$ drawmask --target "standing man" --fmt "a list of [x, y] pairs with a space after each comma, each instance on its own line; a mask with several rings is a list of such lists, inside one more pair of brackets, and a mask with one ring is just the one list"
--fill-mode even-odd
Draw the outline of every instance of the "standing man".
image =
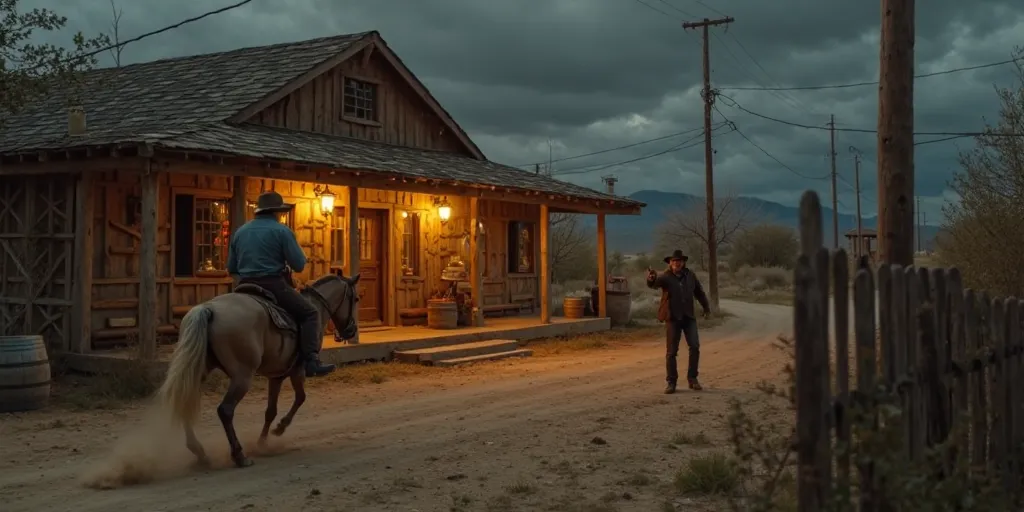
[[685, 266], [688, 258], [681, 250], [676, 250], [663, 260], [670, 266], [664, 273], [658, 275], [656, 271], [649, 268], [646, 282], [649, 288], [662, 290], [662, 296], [657, 319], [666, 323], [666, 394], [675, 393], [678, 379], [677, 356], [681, 339], [684, 335], [689, 351], [687, 376], [688, 385], [691, 390], [700, 391], [702, 387], [698, 380], [698, 369], [700, 353], [700, 345], [696, 318], [694, 308], [694, 297], [701, 303], [704, 318], [710, 315], [711, 309], [705, 293], [696, 275]]

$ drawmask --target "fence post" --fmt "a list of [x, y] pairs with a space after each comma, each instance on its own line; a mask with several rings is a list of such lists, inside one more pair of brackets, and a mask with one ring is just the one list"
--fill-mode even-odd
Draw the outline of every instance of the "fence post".
[[[820, 203], [814, 192], [807, 192], [802, 196], [800, 212], [801, 252], [795, 269], [794, 336], [795, 348], [797, 421], [798, 509], [802, 512], [816, 512], [824, 509], [828, 504], [826, 500], [831, 489], [831, 445], [828, 427], [830, 393], [829, 386], [827, 313], [828, 293], [827, 269], [829, 256], [823, 246]], [[825, 274], [822, 280], [822, 264]]]

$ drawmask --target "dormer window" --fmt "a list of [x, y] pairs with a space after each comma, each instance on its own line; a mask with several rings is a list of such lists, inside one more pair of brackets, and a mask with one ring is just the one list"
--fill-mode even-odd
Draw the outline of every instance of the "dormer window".
[[355, 120], [378, 123], [377, 94], [377, 84], [353, 78], [344, 77], [343, 104], [343, 117]]

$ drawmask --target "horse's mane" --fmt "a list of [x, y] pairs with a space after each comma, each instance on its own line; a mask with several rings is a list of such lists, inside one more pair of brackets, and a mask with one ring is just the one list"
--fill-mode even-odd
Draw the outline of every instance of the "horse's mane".
[[305, 286], [308, 287], [315, 287], [329, 281], [341, 279], [338, 275], [332, 274], [329, 273], [317, 279], [311, 283]]

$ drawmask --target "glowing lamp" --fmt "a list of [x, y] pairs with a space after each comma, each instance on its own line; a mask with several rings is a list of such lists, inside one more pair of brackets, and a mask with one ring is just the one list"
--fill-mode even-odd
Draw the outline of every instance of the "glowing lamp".
[[322, 188], [318, 185], [313, 188], [314, 195], [318, 197], [320, 201], [321, 211], [324, 216], [333, 215], [336, 196], [330, 191], [329, 187], [326, 186]]
[[443, 202], [442, 204], [438, 206], [438, 214], [441, 222], [447, 222], [451, 217], [452, 212], [451, 207], [447, 202]]
[[335, 200], [335, 195], [328, 191], [324, 191], [320, 196], [321, 210], [324, 215], [329, 215], [333, 214], [334, 210]]

